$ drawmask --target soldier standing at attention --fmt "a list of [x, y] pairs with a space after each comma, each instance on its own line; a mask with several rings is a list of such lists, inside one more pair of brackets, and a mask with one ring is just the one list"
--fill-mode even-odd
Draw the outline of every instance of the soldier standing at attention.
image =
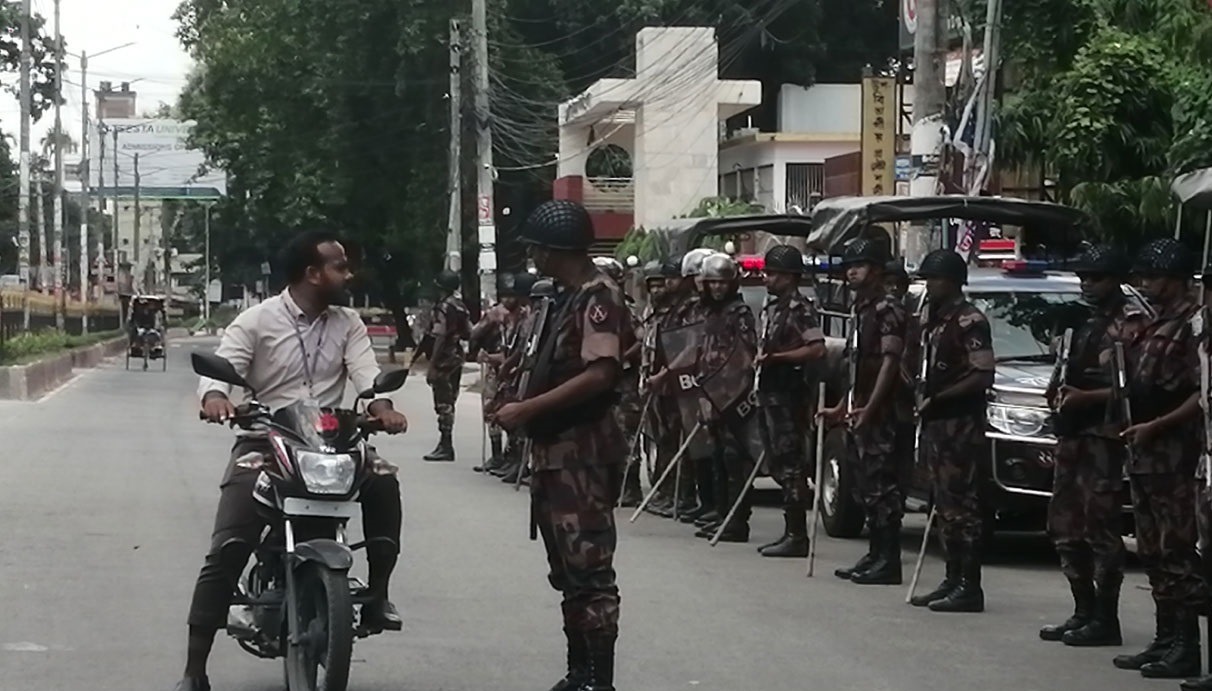
[[[624, 356], [619, 405], [616, 410], [620, 426], [629, 442], [629, 453], [636, 434], [640, 433], [639, 429], [643, 408], [639, 389], [642, 340], [639, 330], [640, 316], [637, 312], [636, 302], [626, 291], [626, 271], [619, 261], [610, 257], [596, 257], [593, 262], [614, 281], [624, 296], [633, 328]], [[639, 472], [625, 472], [620, 505], [624, 507], [638, 506], [643, 499]], [[632, 459], [628, 458], [626, 462], [631, 463]]]
[[1132, 423], [1122, 434], [1128, 446], [1128, 469], [1135, 517], [1138, 555], [1144, 564], [1150, 581], [1156, 612], [1156, 636], [1141, 654], [1116, 656], [1113, 664], [1123, 669], [1139, 669], [1142, 676], [1152, 678], [1182, 678], [1200, 674], [1200, 636], [1197, 615], [1207, 604], [1206, 587], [1200, 571], [1197, 550], [1195, 467], [1200, 449], [1199, 391], [1197, 341], [1190, 323], [1199, 310], [1188, 290], [1197, 265], [1192, 252], [1176, 240], [1168, 238], [1149, 242], [1137, 256], [1132, 272], [1140, 278], [1142, 292], [1157, 311], [1126, 350]]
[[1042, 640], [1060, 641], [1073, 646], [1106, 646], [1123, 644], [1117, 611], [1124, 570], [1125, 550], [1121, 528], [1124, 446], [1118, 435], [1123, 425], [1112, 404], [1112, 369], [1099, 358], [1113, 349], [1113, 344], [1128, 342], [1147, 316], [1127, 300], [1120, 287], [1128, 272], [1128, 259], [1116, 249], [1105, 245], [1088, 248], [1071, 267], [1080, 278], [1083, 296], [1092, 307], [1090, 318], [1073, 332], [1066, 370], [1055, 377], [1046, 395], [1055, 413], [1053, 426], [1058, 438], [1053, 492], [1049, 507], [1049, 530], [1075, 602], [1074, 614], [1061, 624], [1045, 626], [1038, 632]]
[[798, 289], [805, 266], [800, 250], [788, 245], [778, 245], [765, 254], [765, 283], [770, 299], [763, 309], [760, 352], [754, 365], [761, 368], [760, 377], [756, 384], [763, 431], [767, 441], [767, 464], [773, 478], [781, 486], [784, 518], [784, 534], [779, 538], [758, 548], [759, 553], [768, 557], [806, 557], [809, 549], [807, 527], [809, 461], [803, 431], [808, 420], [810, 401], [813, 395], [804, 367], [825, 357], [825, 341], [816, 310]]
[[568, 674], [553, 689], [567, 691], [613, 691], [614, 650], [618, 631], [619, 597], [613, 560], [617, 539], [614, 511], [627, 445], [611, 409], [616, 403], [629, 317], [620, 288], [593, 264], [587, 252], [594, 239], [591, 219], [583, 206], [569, 201], [549, 201], [538, 207], [527, 220], [520, 233], [537, 268], [564, 287], [550, 322], [545, 327], [529, 389], [520, 401], [501, 406], [496, 420], [508, 430], [525, 428], [533, 444], [531, 486], [533, 514], [547, 551], [551, 584], [563, 594], [562, 607], [568, 654]]
[[[856, 451], [847, 458], [857, 462], [854, 475], [856, 500], [864, 507], [869, 535], [869, 551], [852, 569], [840, 569], [834, 574], [860, 584], [902, 584], [901, 541], [903, 499], [896, 446], [899, 420], [896, 402], [901, 386], [901, 361], [903, 356], [906, 319], [903, 302], [887, 293], [883, 273], [887, 258], [881, 246], [871, 239], [861, 237], [846, 248], [842, 261], [854, 298], [853, 320], [857, 335], [850, 365], [857, 368], [851, 379], [854, 393], [824, 413], [825, 420], [835, 424], [845, 419], [850, 423], [850, 439]], [[855, 408], [847, 409], [850, 397]]]
[[911, 604], [940, 612], [982, 612], [984, 607], [981, 573], [982, 502], [980, 497], [981, 469], [987, 466], [986, 419], [986, 393], [994, 380], [995, 357], [992, 349], [990, 325], [985, 315], [965, 299], [962, 288], [967, 282], [967, 263], [952, 250], [935, 250], [924, 258], [917, 274], [926, 280], [928, 318], [923, 326], [928, 338], [925, 396], [917, 407], [923, 423], [921, 441], [931, 477], [932, 491], [946, 554], [946, 575], [939, 587], [926, 595], [914, 597]]
[[442, 295], [441, 300], [434, 305], [429, 333], [423, 342], [419, 353], [428, 356], [427, 383], [431, 386], [440, 435], [440, 439], [434, 451], [422, 458], [426, 461], [450, 462], [455, 460], [452, 436], [454, 417], [454, 407], [459, 393], [462, 370], [465, 359], [465, 350], [462, 342], [470, 338], [470, 320], [469, 313], [462, 299], [457, 294], [460, 283], [459, 275], [449, 270], [443, 270], [435, 282]]
[[[645, 337], [653, 345], [654, 353], [650, 376], [647, 386], [656, 396], [660, 423], [657, 441], [657, 455], [654, 466], [654, 474], [658, 478], [672, 460], [680, 445], [681, 427], [681, 416], [676, 387], [655, 377], [664, 368], [665, 362], [663, 350], [660, 346], [660, 336], [664, 330], [676, 326], [676, 314], [683, 302], [692, 298], [690, 282], [684, 280], [681, 273], [682, 255], [676, 255], [661, 263], [661, 273], [664, 279], [664, 288], [649, 325], [653, 332]], [[673, 517], [673, 493], [662, 486], [648, 506], [647, 512], [663, 517]]]
[[[518, 276], [506, 272], [498, 275], [497, 295], [500, 301], [484, 313], [480, 320], [471, 330], [469, 341], [469, 354], [483, 364], [484, 380], [481, 384], [482, 413], [487, 421], [491, 416], [491, 410], [499, 383], [499, 369], [505, 358], [506, 339], [515, 328], [523, 313], [522, 300], [525, 295], [519, 292], [520, 287], [529, 290], [529, 281], [522, 285], [525, 274]], [[477, 472], [491, 471], [504, 465], [503, 436], [500, 427], [492, 422], [487, 422], [491, 453], [484, 466], [472, 468]]]

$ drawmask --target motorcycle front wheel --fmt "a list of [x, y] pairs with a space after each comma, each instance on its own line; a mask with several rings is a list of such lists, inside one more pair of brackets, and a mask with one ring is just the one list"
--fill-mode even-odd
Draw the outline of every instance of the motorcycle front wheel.
[[288, 645], [286, 664], [287, 684], [289, 691], [346, 691], [349, 675], [354, 633], [352, 600], [346, 572], [331, 570], [318, 563], [308, 563], [299, 568], [295, 578], [297, 619], [294, 630], [300, 632], [298, 643]]

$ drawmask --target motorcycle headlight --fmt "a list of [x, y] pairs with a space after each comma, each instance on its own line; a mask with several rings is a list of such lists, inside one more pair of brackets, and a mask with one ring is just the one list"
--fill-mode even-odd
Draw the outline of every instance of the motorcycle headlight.
[[1024, 407], [990, 404], [987, 410], [987, 418], [990, 425], [995, 429], [1005, 434], [1022, 437], [1034, 437], [1041, 436], [1050, 417], [1050, 413], [1044, 410]]
[[352, 488], [356, 472], [356, 464], [351, 454], [326, 454], [309, 451], [297, 451], [295, 455], [297, 467], [307, 489], [310, 493], [339, 495], [348, 493]]

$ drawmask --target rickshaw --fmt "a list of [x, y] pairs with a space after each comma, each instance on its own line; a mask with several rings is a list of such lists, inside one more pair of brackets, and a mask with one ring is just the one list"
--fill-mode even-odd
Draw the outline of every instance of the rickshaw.
[[165, 299], [159, 296], [137, 295], [131, 298], [127, 322], [128, 332], [128, 342], [125, 361], [126, 369], [130, 369], [131, 359], [142, 359], [142, 369], [147, 372], [151, 360], [161, 360], [162, 371], [167, 371], [167, 361], [164, 334], [165, 312]]

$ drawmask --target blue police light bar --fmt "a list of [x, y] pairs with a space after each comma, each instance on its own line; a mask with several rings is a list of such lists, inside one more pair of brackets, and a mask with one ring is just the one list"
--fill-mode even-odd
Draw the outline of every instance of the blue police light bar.
[[1007, 274], [1026, 275], [1042, 275], [1051, 268], [1050, 262], [1043, 260], [1007, 260], [1002, 263], [1002, 271]]

